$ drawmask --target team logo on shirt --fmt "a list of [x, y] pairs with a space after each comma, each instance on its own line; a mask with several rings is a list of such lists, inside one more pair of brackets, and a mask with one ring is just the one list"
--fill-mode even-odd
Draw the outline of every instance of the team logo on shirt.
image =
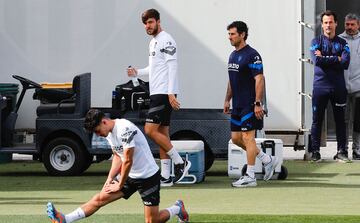
[[239, 68], [239, 64], [233, 63], [229, 63], [228, 66], [228, 68], [234, 69], [238, 69]]
[[154, 47], [150, 46], [150, 50], [154, 50], [149, 52], [149, 56], [155, 56], [156, 55], [156, 51], [155, 53], [156, 49], [155, 51], [158, 42], [154, 42], [154, 46], [152, 46]]
[[260, 57], [261, 56], [255, 56], [254, 58], [254, 62], [252, 64], [248, 64], [248, 67], [251, 69], [259, 70], [263, 69], [263, 65], [261, 60]]
[[162, 49], [160, 49], [161, 54], [162, 53], [165, 53], [170, 55], [173, 56], [176, 52], [176, 47], [174, 46], [173, 45], [171, 41], [169, 41], [165, 43], [165, 47]]
[[233, 71], [238, 72], [239, 66], [239, 64], [233, 63], [229, 63], [228, 66], [228, 71]]
[[124, 132], [125, 133], [121, 134], [121, 139], [123, 143], [125, 143], [129, 144], [131, 141], [132, 143], [132, 141], [134, 137], [137, 133], [137, 130], [131, 131], [133, 130], [131, 130], [127, 127], [126, 127]]
[[254, 64], [262, 64], [262, 62], [259, 56], [255, 56], [254, 59], [255, 60]]
[[123, 146], [121, 145], [116, 145], [118, 146], [113, 146], [113, 150], [118, 153], [123, 153]]
[[176, 53], [176, 48], [174, 46], [170, 45], [171, 46], [167, 46], [163, 49], [160, 49], [160, 52], [168, 54], [172, 56]]

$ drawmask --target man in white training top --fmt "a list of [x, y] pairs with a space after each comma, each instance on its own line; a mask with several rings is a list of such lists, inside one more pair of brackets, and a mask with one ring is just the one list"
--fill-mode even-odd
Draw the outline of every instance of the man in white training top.
[[160, 171], [152, 155], [151, 151], [144, 135], [133, 123], [125, 119], [110, 119], [106, 117], [103, 112], [92, 108], [87, 114], [85, 118], [84, 127], [89, 131], [93, 132], [99, 136], [106, 137], [113, 151], [113, 156], [111, 168], [106, 181], [101, 191], [90, 200], [69, 214], [65, 215], [57, 211], [51, 201], [47, 205], [47, 213], [50, 219], [54, 223], [70, 223], [90, 216], [102, 207], [112, 202], [121, 198], [127, 199], [137, 191], [143, 201], [144, 207], [145, 222], [166, 222], [176, 214], [181, 222], [189, 222], [189, 216], [185, 209], [183, 201], [177, 200], [174, 205], [166, 209], [159, 211], [160, 195]]
[[[128, 76], [134, 76], [149, 75], [150, 95], [150, 108], [147, 115], [145, 127], [145, 132], [154, 142], [160, 146], [161, 172], [161, 186], [172, 186], [174, 182], [179, 182], [184, 176], [191, 166], [190, 162], [182, 159], [171, 143], [169, 135], [169, 128], [172, 110], [179, 110], [180, 104], [176, 97], [179, 92], [177, 69], [177, 47], [173, 38], [166, 32], [162, 30], [160, 23], [160, 13], [155, 9], [147, 9], [142, 15], [142, 20], [147, 34], [153, 36], [149, 45], [149, 66], [143, 69], [138, 69], [131, 67], [128, 68]], [[171, 163], [171, 159], [174, 163], [174, 179], [170, 178]]]

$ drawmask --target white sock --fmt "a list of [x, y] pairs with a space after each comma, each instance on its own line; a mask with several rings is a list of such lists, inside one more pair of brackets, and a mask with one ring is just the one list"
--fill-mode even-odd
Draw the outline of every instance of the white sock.
[[170, 219], [171, 218], [176, 215], [178, 215], [180, 211], [180, 207], [176, 205], [174, 205], [168, 208], [165, 209], [169, 212], [170, 215]]
[[269, 155], [265, 153], [261, 150], [260, 150], [259, 154], [257, 156], [262, 162], [263, 164], [267, 164], [271, 162], [271, 158], [270, 155]]
[[167, 153], [170, 157], [173, 160], [174, 164], [180, 164], [184, 163], [183, 160], [179, 154], [174, 147], [170, 149]]
[[171, 165], [171, 159], [161, 159], [161, 176], [166, 179], [168, 179], [170, 177]]
[[74, 211], [66, 215], [65, 214], [65, 219], [67, 223], [69, 223], [82, 219], [86, 217], [84, 212], [80, 207], [78, 208]]
[[255, 178], [255, 166], [253, 165], [247, 165], [247, 169], [246, 174], [252, 178]]

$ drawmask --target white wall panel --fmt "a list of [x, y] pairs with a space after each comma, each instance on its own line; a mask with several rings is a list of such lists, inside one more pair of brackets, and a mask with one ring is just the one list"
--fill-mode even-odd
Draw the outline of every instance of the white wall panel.
[[[67, 0], [57, 1], [35, 0], [1, 0], [0, 5], [0, 82], [17, 82], [11, 78], [11, 74], [17, 74], [39, 82], [60, 82], [71, 81], [74, 75], [84, 72], [92, 71], [92, 106], [111, 106], [111, 92], [115, 86], [128, 80], [124, 71], [129, 64], [141, 68], [147, 64], [147, 48], [150, 37], [146, 35], [140, 19], [141, 12], [148, 8], [156, 8], [161, 12], [162, 27], [173, 36], [178, 44], [181, 93], [179, 97], [183, 108], [222, 108], [227, 82], [227, 64], [228, 56], [233, 49], [228, 41], [226, 26], [234, 20], [244, 20], [249, 26], [249, 44], [260, 52], [263, 57], [270, 115], [266, 120], [266, 128], [271, 129], [297, 129], [300, 125], [300, 99], [298, 95], [300, 84], [300, 66], [298, 60], [300, 53], [300, 30], [297, 23], [300, 19], [300, 1], [290, 0], [199, 0], [195, 1], [185, 0], [168, 1], [164, 0], [140, 1], [108, 0], [104, 1], [88, 0]], [[32, 93], [28, 92], [19, 111], [18, 128], [33, 128], [35, 124], [35, 111], [38, 104], [32, 100]]]

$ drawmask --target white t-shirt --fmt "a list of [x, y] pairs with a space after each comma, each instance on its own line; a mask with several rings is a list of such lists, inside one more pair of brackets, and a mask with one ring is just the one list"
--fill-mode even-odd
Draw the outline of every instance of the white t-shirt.
[[141, 69], [138, 72], [139, 75], [149, 74], [150, 95], [161, 94], [179, 94], [179, 87], [177, 71], [177, 48], [176, 43], [169, 33], [164, 32], [166, 31], [162, 31], [152, 39], [149, 44], [149, 65], [147, 68]]
[[134, 149], [133, 159], [133, 163], [131, 169], [129, 173], [129, 177], [135, 179], [142, 179], [150, 177], [154, 175], [159, 169], [154, 159], [149, 146], [145, 137], [141, 131], [131, 122], [125, 119], [116, 119], [115, 124], [113, 129], [106, 138], [114, 151], [120, 156], [122, 161], [124, 160], [124, 149]]

